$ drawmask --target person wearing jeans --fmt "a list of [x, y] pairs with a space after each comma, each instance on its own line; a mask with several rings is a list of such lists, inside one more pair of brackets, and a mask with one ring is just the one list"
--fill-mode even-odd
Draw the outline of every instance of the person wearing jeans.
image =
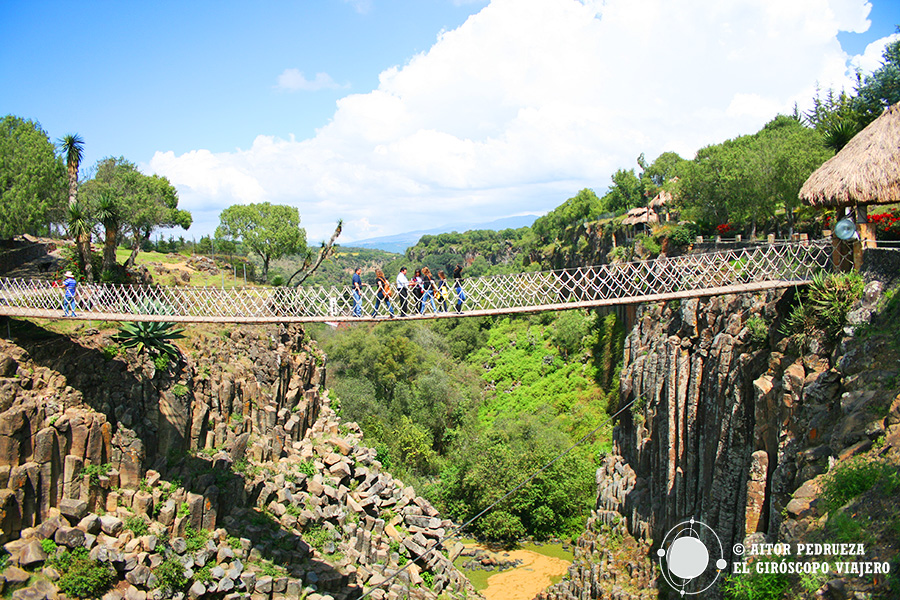
[[396, 285], [399, 297], [400, 313], [401, 317], [406, 316], [408, 308], [408, 294], [409, 282], [406, 276], [407, 271], [407, 267], [402, 267], [399, 272], [396, 279]]
[[362, 315], [361, 293], [363, 284], [361, 278], [361, 268], [357, 267], [352, 278], [352, 290], [354, 303], [353, 314], [356, 317], [361, 317]]
[[63, 302], [64, 316], [76, 317], [75, 310], [75, 302], [77, 283], [72, 272], [70, 271], [65, 271], [63, 285], [65, 289], [64, 294]]

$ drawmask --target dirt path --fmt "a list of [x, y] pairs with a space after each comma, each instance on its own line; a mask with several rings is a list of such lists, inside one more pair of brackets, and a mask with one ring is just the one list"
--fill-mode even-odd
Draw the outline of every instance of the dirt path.
[[528, 550], [514, 550], [504, 560], [522, 560], [522, 565], [516, 568], [493, 575], [488, 578], [488, 587], [481, 591], [487, 600], [530, 600], [551, 584], [551, 577], [558, 577], [566, 572], [571, 563], [561, 559], [547, 556]]

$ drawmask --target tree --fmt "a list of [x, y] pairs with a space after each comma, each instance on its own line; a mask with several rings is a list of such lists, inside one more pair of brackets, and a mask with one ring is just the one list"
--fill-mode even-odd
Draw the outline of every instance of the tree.
[[795, 118], [780, 114], [754, 135], [743, 136], [701, 149], [686, 171], [680, 186], [682, 204], [686, 215], [710, 226], [729, 223], [750, 224], [752, 237], [759, 223], [774, 216], [776, 211], [783, 210], [787, 219], [789, 232], [793, 230], [793, 212], [799, 205], [798, 192], [806, 178], [831, 155], [817, 130], [806, 127]]
[[104, 245], [104, 270], [111, 269], [115, 266], [115, 249], [120, 239], [130, 239], [132, 251], [125, 264], [126, 268], [133, 265], [143, 243], [149, 240], [154, 229], [161, 227], [181, 227], [188, 230], [192, 221], [190, 212], [178, 209], [178, 193], [165, 177], [142, 174], [135, 164], [121, 157], [110, 157], [100, 160], [95, 167], [93, 177], [82, 185], [83, 191], [90, 204], [93, 213], [105, 228]]
[[646, 200], [643, 195], [643, 188], [640, 180], [635, 174], [633, 169], [626, 170], [620, 169], [611, 177], [612, 184], [602, 199], [604, 208], [609, 211], [627, 210], [634, 207], [642, 206], [646, 204]]
[[216, 238], [241, 239], [245, 246], [260, 257], [263, 262], [263, 279], [267, 278], [270, 261], [288, 255], [295, 254], [306, 248], [306, 237], [305, 230], [299, 227], [300, 220], [298, 208], [284, 205], [275, 205], [265, 202], [256, 204], [234, 205], [227, 208], [220, 214], [220, 224], [216, 231]]
[[103, 260], [101, 270], [101, 278], [110, 276], [116, 265], [116, 254], [117, 240], [121, 223], [121, 215], [122, 211], [119, 204], [114, 197], [107, 193], [102, 193], [97, 201], [95, 217], [104, 228], [104, 241]]
[[342, 220], [338, 220], [336, 228], [328, 242], [323, 242], [315, 263], [312, 263], [312, 251], [308, 250], [301, 267], [288, 278], [286, 285], [290, 285], [293, 278], [302, 272], [304, 273], [297, 282], [297, 287], [300, 287], [309, 277], [315, 273], [324, 260], [333, 255], [335, 241], [342, 231]]
[[[861, 116], [860, 124], [864, 127], [876, 119], [888, 107], [900, 102], [900, 38], [886, 45], [882, 56], [883, 60], [881, 67], [869, 75], [860, 79], [856, 90], [857, 94], [854, 100], [854, 107]], [[900, 26], [896, 29], [900, 33]]]
[[[60, 147], [65, 156], [68, 179], [68, 202], [70, 210], [74, 210], [76, 215], [86, 217], [83, 207], [77, 207], [78, 183], [78, 174], [84, 150], [84, 140], [77, 134], [68, 134], [59, 140]], [[80, 266], [88, 282], [94, 281], [90, 256], [91, 228], [80, 226], [76, 228], [80, 233], [76, 240], [76, 244], [79, 254]]]
[[10, 238], [17, 234], [28, 233], [36, 235], [49, 233], [50, 223], [65, 223], [65, 168], [47, 134], [38, 123], [7, 114], [0, 122], [0, 220], [0, 238]]

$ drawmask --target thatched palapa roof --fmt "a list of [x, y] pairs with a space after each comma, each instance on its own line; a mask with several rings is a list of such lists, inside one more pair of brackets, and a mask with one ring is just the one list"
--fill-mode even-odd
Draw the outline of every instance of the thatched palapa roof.
[[814, 206], [843, 206], [861, 204], [886, 204], [900, 202], [900, 102], [888, 108], [885, 112], [849, 141], [846, 146], [826, 162], [810, 176], [800, 190], [799, 197], [804, 203]]
[[670, 203], [672, 200], [672, 195], [668, 192], [664, 190], [660, 190], [660, 192], [649, 202], [649, 207], [653, 209], [657, 209], [665, 205]]
[[626, 217], [622, 222], [623, 225], [634, 225], [642, 223], [654, 223], [659, 221], [658, 217], [654, 211], [650, 210], [646, 207], [637, 207], [629, 210]]

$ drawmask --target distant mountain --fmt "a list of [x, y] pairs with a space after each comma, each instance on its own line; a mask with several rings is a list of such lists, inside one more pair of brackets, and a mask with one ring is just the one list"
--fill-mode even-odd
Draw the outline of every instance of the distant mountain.
[[517, 229], [521, 227], [530, 226], [537, 219], [538, 215], [519, 216], [502, 218], [486, 223], [465, 223], [449, 224], [432, 229], [407, 232], [388, 236], [377, 237], [347, 242], [347, 246], [362, 248], [378, 249], [401, 254], [405, 253], [406, 249], [415, 245], [424, 234], [435, 235], [442, 233], [463, 232], [473, 230], [487, 230], [500, 231], [506, 229]]

